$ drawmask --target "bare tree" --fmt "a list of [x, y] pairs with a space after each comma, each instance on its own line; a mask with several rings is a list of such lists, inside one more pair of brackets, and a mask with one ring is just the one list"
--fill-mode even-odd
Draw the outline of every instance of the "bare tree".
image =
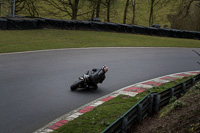
[[136, 0], [126, 0], [126, 2], [124, 12], [123, 23], [126, 24], [128, 10], [130, 3], [132, 7], [132, 24], [135, 24], [135, 19], [136, 13], [135, 15], [136, 11]]
[[150, 9], [149, 14], [150, 12], [149, 17], [149, 26], [151, 26], [154, 22], [154, 14], [157, 10], [158, 11], [167, 5], [171, 0], [149, 0], [150, 5]]
[[132, 24], [135, 24], [135, 20], [136, 14], [135, 15], [136, 11], [136, 0], [131, 0], [132, 6], [132, 14], [133, 12], [132, 19]]
[[2, 9], [2, 5], [6, 4], [5, 3], [4, 1], [0, 1], [0, 17], [1, 15]]
[[128, 13], [129, 12], [128, 9], [131, 8], [132, 12], [132, 22], [130, 23], [135, 24], [136, 9], [136, 0], [126, 0], [126, 2], [124, 10], [123, 23], [126, 24]]
[[117, 0], [102, 0], [102, 4], [106, 7], [107, 11], [106, 15], [107, 13], [106, 17], [107, 15], [106, 19], [107, 17], [107, 22], [110, 22], [110, 16], [111, 10], [111, 6], [115, 6], [114, 5]]
[[100, 16], [101, 3], [102, 5], [101, 1], [103, 0], [89, 0], [91, 6], [88, 8], [92, 8], [92, 9], [91, 13], [92, 11], [91, 19], [96, 17], [97, 18], [101, 17]]
[[16, 14], [26, 14], [28, 16], [34, 17], [38, 17], [39, 15], [38, 8], [36, 7], [36, 3], [40, 1], [38, 0], [16, 0], [16, 11], [15, 9]]
[[188, 13], [189, 14], [192, 4], [195, 4], [196, 7], [200, 8], [200, 0], [183, 0], [181, 4], [182, 5], [182, 9], [180, 6], [181, 10], [180, 9], [179, 14], [184, 13], [184, 16], [182, 17], [187, 17]]
[[100, 17], [100, 13], [101, 1], [103, 0], [97, 0], [96, 13], [96, 18], [99, 18]]
[[70, 16], [72, 20], [76, 20], [78, 15], [79, 16], [89, 13], [87, 12], [79, 13], [79, 11], [84, 5], [86, 0], [44, 0], [47, 4], [52, 6], [58, 10], [60, 14], [60, 12], [65, 13], [64, 17], [65, 16]]
[[155, 4], [154, 6], [155, 0], [150, 0], [150, 9], [149, 22], [149, 26], [153, 24], [153, 18], [154, 8]]
[[193, 30], [200, 31], [200, 14], [199, 16], [200, 8], [200, 0], [181, 0], [183, 1], [179, 2], [179, 6], [176, 8], [176, 12], [168, 15], [168, 20], [170, 21], [171, 25], [172, 28], [181, 29], [189, 30]]
[[127, 15], [128, 7], [130, 3], [130, 0], [126, 0], [126, 2], [124, 12], [123, 23], [126, 24]]

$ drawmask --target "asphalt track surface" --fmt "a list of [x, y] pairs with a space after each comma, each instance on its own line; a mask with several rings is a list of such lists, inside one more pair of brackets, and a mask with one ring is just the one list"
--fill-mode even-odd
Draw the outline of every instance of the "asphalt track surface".
[[[189, 48], [91, 48], [87, 49], [70, 49], [46, 51], [28, 52], [23, 53], [5, 54], [0, 54], [0, 123], [0, 133], [30, 133], [40, 128], [55, 119], [89, 102], [114, 91], [126, 86], [146, 80], [174, 73], [181, 72], [199, 70], [200, 66], [196, 63], [200, 58], [200, 57]], [[95, 91], [82, 89], [72, 92], [70, 90], [70, 85], [87, 70], [97, 67], [101, 67], [103, 65], [107, 65], [109, 68], [106, 79], [103, 84], [99, 84], [99, 89]], [[199, 52], [200, 52], [200, 49], [194, 49]]]

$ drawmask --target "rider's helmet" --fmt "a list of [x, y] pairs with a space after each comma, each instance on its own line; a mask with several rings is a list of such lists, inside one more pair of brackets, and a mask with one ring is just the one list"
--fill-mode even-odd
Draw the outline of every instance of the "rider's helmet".
[[104, 65], [102, 68], [102, 70], [106, 73], [108, 71], [108, 67]]

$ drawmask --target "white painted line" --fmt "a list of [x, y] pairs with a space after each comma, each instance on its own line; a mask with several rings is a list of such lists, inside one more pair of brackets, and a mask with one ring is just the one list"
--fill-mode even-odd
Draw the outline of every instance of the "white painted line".
[[110, 95], [112, 97], [116, 97], [120, 95], [121, 94], [118, 93]]
[[90, 105], [91, 106], [97, 107], [98, 106], [104, 103], [104, 101], [97, 101], [97, 102]]
[[65, 119], [65, 120], [69, 121], [73, 120], [83, 114], [84, 113], [77, 112], [73, 114], [66, 118]]
[[197, 75], [194, 73], [186, 72], [183, 74], [192, 75]]
[[[170, 77], [177, 78], [183, 78], [185, 76], [175, 75], [170, 75]], [[178, 74], [180, 74], [179, 72]]]
[[138, 94], [139, 93], [125, 91], [120, 91], [119, 94], [128, 95], [132, 97]]
[[135, 87], [147, 89], [153, 88], [153, 86], [149, 85], [142, 84], [138, 84], [132, 87]]
[[[44, 133], [49, 133], [55, 131], [51, 129], [46, 129], [45, 128]], [[41, 133], [42, 133], [42, 132], [41, 131]]]
[[166, 80], [158, 79], [153, 79], [155, 80], [151, 80], [159, 83], [165, 83], [170, 82], [170, 80]]

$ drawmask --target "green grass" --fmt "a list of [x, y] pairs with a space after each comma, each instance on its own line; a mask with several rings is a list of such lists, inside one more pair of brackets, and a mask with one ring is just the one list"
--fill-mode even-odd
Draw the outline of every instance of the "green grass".
[[72, 48], [98, 47], [189, 47], [196, 48], [200, 47], [200, 41], [196, 40], [188, 39], [181, 39], [162, 37], [150, 36], [131, 34], [118, 33], [108, 32], [84, 31], [61, 30], [50, 29], [44, 30], [18, 30], [0, 31], [0, 53], [16, 52], [23, 51], [41, 50], [48, 49]]
[[[149, 94], [149, 91], [145, 91], [145, 92], [140, 93], [134, 97], [132, 97], [124, 95], [120, 95], [106, 102], [99, 106], [98, 106], [91, 111], [84, 114], [79, 117], [56, 130], [54, 133], [74, 133], [72, 132], [80, 133], [78, 132], [84, 133], [93, 132], [97, 133], [101, 132], [111, 124], [115, 121], [132, 107], [135, 105], [148, 94]], [[180, 79], [161, 85], [161, 86], [150, 89], [150, 92], [160, 92], [176, 85], [183, 82], [192, 77], [193, 76], [189, 77], [188, 77]]]
[[72, 121], [71, 121], [54, 132], [65, 133], [65, 132], [70, 133], [75, 133], [73, 132], [80, 133], [78, 132], [84, 133], [95, 132], [95, 133], [103, 131], [104, 129], [112, 123], [118, 118], [122, 115], [128, 110], [135, 104], [137, 103], [137, 102], [133, 100], [133, 97], [129, 97], [122, 95], [121, 95], [95, 108], [91, 111], [83, 115]]

